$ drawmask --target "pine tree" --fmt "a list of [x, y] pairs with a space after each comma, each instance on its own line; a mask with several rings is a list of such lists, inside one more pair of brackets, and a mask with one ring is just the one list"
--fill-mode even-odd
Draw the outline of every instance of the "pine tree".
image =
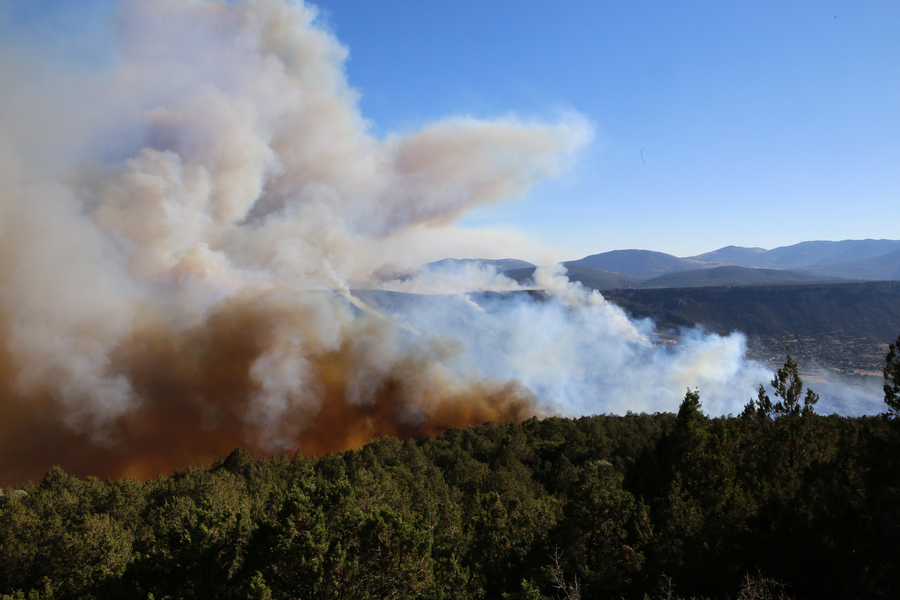
[[884, 377], [884, 401], [888, 408], [888, 416], [893, 419], [900, 415], [900, 336], [897, 341], [898, 342], [890, 344], [883, 373]]
[[745, 408], [742, 417], [756, 423], [755, 433], [766, 453], [775, 453], [778, 465], [773, 464], [775, 477], [799, 475], [816, 456], [816, 433], [817, 427], [814, 408], [819, 399], [818, 394], [807, 388], [804, 396], [804, 386], [797, 363], [793, 360], [787, 347], [785, 362], [770, 383], [775, 395], [779, 400], [773, 404], [762, 384], [759, 389], [757, 402], [751, 401]]

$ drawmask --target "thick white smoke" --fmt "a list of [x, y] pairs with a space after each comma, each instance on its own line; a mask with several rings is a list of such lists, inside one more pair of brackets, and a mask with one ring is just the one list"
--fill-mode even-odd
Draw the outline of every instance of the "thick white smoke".
[[[770, 370], [746, 358], [745, 337], [738, 333], [723, 337], [697, 329], [684, 331], [675, 347], [659, 343], [652, 322], [631, 320], [619, 307], [604, 299], [600, 293], [569, 282], [560, 266], [538, 269], [534, 277], [541, 293], [447, 295], [427, 302], [417, 298], [401, 297], [385, 298], [369, 292], [372, 303], [380, 302], [386, 312], [419, 332], [427, 332], [455, 341], [463, 348], [453, 360], [457, 368], [477, 371], [487, 376], [519, 380], [536, 393], [552, 411], [570, 415], [638, 411], [675, 411], [687, 388], [700, 388], [705, 411], [714, 414], [738, 413], [761, 384], [772, 379]], [[506, 289], [511, 282], [500, 274], [497, 289]]]
[[[437, 293], [516, 289], [520, 286], [490, 270], [397, 277], [424, 262], [453, 255], [520, 256], [538, 246], [512, 233], [460, 229], [453, 221], [473, 208], [515, 197], [562, 168], [592, 136], [587, 122], [576, 114], [548, 124], [506, 119], [449, 118], [413, 133], [379, 139], [370, 134], [342, 68], [348, 51], [316, 22], [315, 7], [285, 0], [130, 0], [121, 2], [112, 19], [112, 55], [94, 65], [75, 64], [20, 37], [2, 44], [0, 107], [0, 392], [7, 447], [31, 430], [76, 436], [53, 451], [64, 453], [81, 444], [119, 448], [111, 472], [141, 474], [222, 453], [241, 443], [263, 451], [341, 449], [387, 433], [431, 433], [451, 425], [540, 414], [674, 410], [686, 387], [700, 387], [706, 411], [720, 413], [738, 410], [771, 375], [744, 357], [744, 338], [689, 333], [675, 349], [658, 347], [651, 324], [633, 321], [595, 292], [589, 293], [549, 270], [538, 272], [538, 285], [550, 292], [543, 299], [452, 296], [441, 298], [350, 294], [355, 288]], [[62, 455], [35, 458], [59, 463]], [[101, 460], [87, 453], [84, 465]]]

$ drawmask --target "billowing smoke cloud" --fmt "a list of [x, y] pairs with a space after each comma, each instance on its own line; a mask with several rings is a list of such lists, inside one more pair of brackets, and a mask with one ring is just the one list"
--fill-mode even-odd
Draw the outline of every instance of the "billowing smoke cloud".
[[700, 387], [705, 411], [715, 414], [739, 412], [761, 384], [772, 379], [769, 371], [758, 363], [746, 360], [745, 338], [737, 333], [724, 337], [697, 330], [684, 331], [676, 347], [661, 344], [650, 320], [634, 321], [600, 294], [567, 281], [560, 266], [538, 269], [535, 278], [541, 292], [493, 293], [441, 296], [426, 302], [414, 297], [396, 296], [390, 297], [367, 291], [365, 298], [415, 331], [426, 331], [455, 341], [466, 350], [452, 359], [461, 371], [477, 371], [485, 376], [520, 381], [540, 398], [548, 411], [568, 415], [676, 410], [687, 388]]
[[576, 114], [552, 124], [452, 117], [413, 133], [378, 139], [370, 134], [342, 70], [348, 51], [317, 24], [314, 7], [282, 0], [133, 0], [120, 4], [112, 20], [112, 54], [100, 65], [74, 65], [21, 39], [2, 47], [0, 117], [0, 464], [5, 483], [38, 476], [55, 462], [79, 474], [146, 476], [223, 456], [238, 444], [258, 454], [294, 450], [315, 454], [355, 447], [381, 435], [422, 436], [486, 420], [509, 421], [539, 415], [675, 409], [686, 387], [699, 386], [709, 412], [729, 412], [747, 401], [769, 373], [744, 359], [743, 338], [689, 333], [677, 348], [660, 348], [649, 323], [632, 321], [597, 293], [588, 293], [548, 269], [537, 274], [542, 294], [413, 296], [393, 291], [440, 293], [519, 288], [501, 275], [481, 269], [447, 278], [426, 273], [398, 278], [420, 263], [453, 255], [527, 253], [531, 243], [511, 233], [461, 230], [453, 221], [473, 208], [515, 197], [562, 168], [591, 136], [590, 126]]

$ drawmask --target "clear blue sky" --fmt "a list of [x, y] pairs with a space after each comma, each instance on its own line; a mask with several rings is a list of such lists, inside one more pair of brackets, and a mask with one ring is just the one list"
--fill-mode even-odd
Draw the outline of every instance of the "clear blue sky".
[[[320, 0], [323, 21], [350, 50], [347, 79], [361, 94], [360, 107], [376, 135], [413, 130], [438, 118], [460, 115], [488, 118], [508, 115], [552, 121], [575, 110], [595, 127], [595, 138], [568, 173], [540, 184], [525, 197], [467, 216], [466, 225], [514, 227], [560, 249], [562, 259], [572, 259], [613, 249], [642, 248], [686, 256], [733, 244], [771, 248], [813, 239], [900, 238], [900, 3], [893, 1], [855, 2], [664, 2], [530, 1]], [[17, 27], [45, 27], [59, 37], [68, 26], [94, 27], [112, 2], [63, 2], [10, 0]], [[102, 47], [102, 38], [80, 43], [87, 57]]]

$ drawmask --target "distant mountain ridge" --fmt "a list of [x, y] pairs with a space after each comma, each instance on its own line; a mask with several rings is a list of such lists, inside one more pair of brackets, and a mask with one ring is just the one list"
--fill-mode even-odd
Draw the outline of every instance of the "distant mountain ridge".
[[882, 255], [846, 263], [818, 265], [808, 269], [809, 272], [845, 278], [853, 278], [867, 280], [900, 280], [900, 249]]
[[748, 266], [758, 266], [762, 259], [759, 257], [769, 251], [761, 248], [751, 248], [735, 246], [732, 245], [721, 248], [715, 251], [691, 257], [689, 258], [708, 264]]
[[878, 257], [900, 249], [900, 241], [896, 240], [865, 240], [822, 241], [809, 241], [768, 250], [728, 246], [715, 251], [688, 258], [706, 263], [731, 264], [747, 267], [757, 267], [801, 270], [820, 265], [833, 265], [858, 261]]
[[640, 282], [634, 287], [643, 288], [666, 287], [664, 288], [751, 285], [790, 283], [823, 283], [848, 281], [846, 279], [779, 269], [768, 269], [744, 267], [733, 265], [721, 266], [667, 274], [662, 276]]
[[447, 258], [436, 262], [427, 263], [424, 267], [434, 270], [443, 270], [456, 269], [468, 265], [487, 265], [495, 267], [499, 273], [513, 269], [534, 268], [535, 264], [522, 260], [509, 258], [503, 259], [463, 259]]
[[648, 279], [669, 273], [694, 270], [703, 267], [703, 263], [695, 260], [679, 258], [665, 253], [643, 250], [619, 250], [588, 256], [579, 260], [566, 262], [565, 265], [574, 265], [627, 276], [637, 279]]
[[[587, 287], [600, 290], [658, 287], [702, 287], [785, 283], [834, 282], [841, 280], [900, 280], [900, 240], [866, 240], [808, 241], [769, 250], [736, 246], [728, 246], [699, 255], [681, 258], [666, 253], [639, 249], [617, 250], [587, 256], [577, 260], [564, 262], [570, 280], [580, 282]], [[521, 283], [530, 282], [536, 266], [525, 261], [510, 258], [497, 260], [481, 259], [447, 259], [426, 265], [430, 269], [456, 268], [467, 263], [476, 263], [494, 266], [498, 271]]]
[[[564, 264], [596, 269], [639, 280], [635, 284], [622, 287], [690, 287], [716, 285], [746, 285], [750, 284], [839, 280], [900, 280], [900, 240], [867, 240], [809, 241], [770, 250], [730, 246], [696, 256], [681, 258], [668, 254], [643, 250], [617, 250], [590, 256]], [[730, 267], [727, 271], [708, 273], [702, 271]], [[688, 273], [692, 274], [676, 278], [672, 275]], [[756, 270], [768, 271], [765, 275]], [[583, 271], [579, 277], [587, 277]]]
[[[567, 270], [566, 274], [569, 280], [582, 283], [585, 287], [600, 290], [633, 288], [641, 282], [635, 278], [581, 266], [570, 263], [563, 263]], [[533, 277], [536, 267], [514, 269], [501, 273], [505, 276], [524, 285], [533, 285]]]

